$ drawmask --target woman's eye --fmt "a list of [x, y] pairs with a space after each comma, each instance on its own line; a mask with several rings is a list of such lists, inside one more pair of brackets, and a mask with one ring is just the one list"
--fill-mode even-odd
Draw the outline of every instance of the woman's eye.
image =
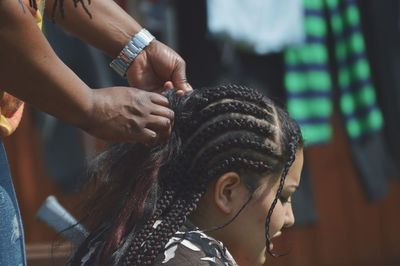
[[285, 197], [281, 197], [279, 198], [282, 204], [289, 203], [291, 202], [289, 198]]

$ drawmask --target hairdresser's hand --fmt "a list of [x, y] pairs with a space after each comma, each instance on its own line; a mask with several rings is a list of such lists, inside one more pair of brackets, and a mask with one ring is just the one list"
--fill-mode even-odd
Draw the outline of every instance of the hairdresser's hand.
[[171, 129], [171, 121], [174, 115], [173, 111], [168, 108], [168, 100], [162, 95], [133, 88], [123, 87], [106, 88], [93, 90], [92, 100], [93, 104], [88, 119], [89, 123], [81, 128], [95, 136], [106, 140], [139, 142], [145, 144], [152, 144], [156, 141], [165, 139], [169, 136]]
[[140, 88], [149, 91], [160, 93], [164, 90], [164, 85], [166, 81], [171, 81], [176, 89], [178, 89], [178, 95], [192, 90], [186, 78], [186, 66], [184, 60], [174, 51], [167, 46], [156, 40], [155, 40], [150, 43], [150, 45], [143, 50], [133, 62], [131, 66], [128, 68], [127, 75], [128, 80], [131, 86]]

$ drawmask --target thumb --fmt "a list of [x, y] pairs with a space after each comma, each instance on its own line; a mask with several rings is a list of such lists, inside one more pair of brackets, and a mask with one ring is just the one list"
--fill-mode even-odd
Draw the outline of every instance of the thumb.
[[137, 142], [141, 143], [147, 146], [150, 146], [154, 144], [157, 140], [157, 133], [152, 130], [148, 129], [149, 128], [144, 128], [141, 133], [137, 134], [135, 134], [132, 136], [130, 136], [130, 141], [134, 143]]
[[177, 60], [176, 66], [172, 74], [171, 80], [174, 86], [177, 90], [182, 90], [185, 92], [191, 91], [193, 90], [191, 86], [188, 82], [186, 76], [186, 64], [184, 60], [180, 58], [180, 59]]

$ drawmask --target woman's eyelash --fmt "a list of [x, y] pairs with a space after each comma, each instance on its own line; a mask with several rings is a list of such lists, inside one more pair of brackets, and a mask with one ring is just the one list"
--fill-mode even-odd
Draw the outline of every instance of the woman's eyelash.
[[286, 197], [282, 197], [282, 196], [278, 199], [282, 202], [281, 203], [285, 204], [286, 203], [291, 203], [290, 199]]

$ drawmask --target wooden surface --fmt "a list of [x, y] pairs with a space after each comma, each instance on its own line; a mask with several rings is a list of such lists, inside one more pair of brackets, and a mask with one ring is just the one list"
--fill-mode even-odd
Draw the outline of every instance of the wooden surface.
[[31, 266], [49, 266], [64, 265], [66, 264], [71, 253], [71, 245], [67, 244], [58, 245], [51, 243], [29, 243], [26, 248], [27, 257], [29, 258], [28, 265]]
[[[371, 265], [388, 266], [400, 265], [400, 185], [398, 181], [392, 180], [388, 197], [378, 202], [368, 203], [364, 197], [357, 175], [351, 161], [345, 138], [337, 124], [332, 144], [325, 146], [310, 148], [306, 153], [306, 158], [309, 162], [310, 171], [318, 215], [318, 222], [312, 226], [295, 228], [287, 232], [282, 240], [284, 246], [291, 249], [290, 254], [279, 258], [270, 258], [266, 264], [271, 265], [293, 266], [367, 266]], [[49, 194], [57, 194], [60, 198], [60, 193], [48, 176], [42, 162], [40, 146], [37, 140], [37, 135], [29, 111], [25, 115], [21, 125], [14, 135], [5, 141], [8, 155], [19, 200], [25, 227], [26, 239], [29, 245], [36, 245], [42, 243], [50, 243], [57, 238], [53, 232], [34, 218], [35, 213], [42, 202]], [[75, 196], [61, 198], [61, 202], [74, 212], [74, 207], [79, 199]]]

